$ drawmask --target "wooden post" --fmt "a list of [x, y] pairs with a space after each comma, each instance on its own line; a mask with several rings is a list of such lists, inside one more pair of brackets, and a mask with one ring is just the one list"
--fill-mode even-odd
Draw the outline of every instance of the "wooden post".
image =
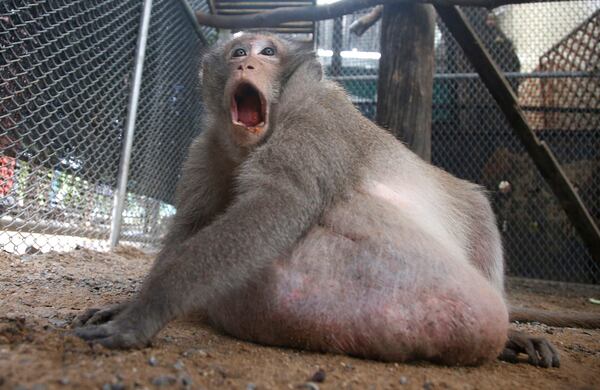
[[452, 34], [492, 95], [509, 122], [515, 134], [521, 141], [542, 176], [553, 192], [571, 222], [580, 235], [593, 259], [600, 262], [600, 231], [568, 178], [562, 170], [554, 155], [545, 143], [539, 140], [528, 124], [509, 83], [482, 44], [462, 12], [455, 6], [436, 6], [436, 10], [448, 29]]
[[434, 41], [435, 13], [432, 5], [412, 4], [394, 4], [384, 6], [381, 34], [381, 56], [379, 70], [376, 122], [394, 134], [397, 138], [406, 143], [409, 148], [428, 162], [431, 158], [431, 121], [434, 56]]

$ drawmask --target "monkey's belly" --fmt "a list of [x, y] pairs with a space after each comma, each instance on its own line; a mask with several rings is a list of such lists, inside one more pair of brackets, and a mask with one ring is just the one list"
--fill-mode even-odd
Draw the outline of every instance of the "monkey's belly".
[[508, 319], [506, 308], [502, 298], [479, 273], [464, 264], [449, 262], [441, 258], [425, 258], [412, 250], [403, 251], [391, 244], [367, 239], [353, 239], [323, 227], [314, 227], [288, 258], [278, 261], [263, 278], [242, 291], [238, 291], [209, 313], [210, 320], [225, 332], [242, 339], [269, 345], [284, 346], [346, 354], [389, 361], [401, 361], [424, 359], [450, 364], [476, 364], [496, 357], [502, 349], [506, 338]]

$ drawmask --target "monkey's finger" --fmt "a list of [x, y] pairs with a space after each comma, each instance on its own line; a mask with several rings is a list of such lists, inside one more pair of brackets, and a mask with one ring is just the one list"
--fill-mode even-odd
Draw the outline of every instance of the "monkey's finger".
[[530, 340], [526, 340], [522, 346], [525, 352], [528, 356], [528, 360], [530, 364], [537, 366], [539, 366], [540, 362], [536, 349], [534, 345]]
[[97, 312], [101, 310], [102, 309], [96, 308], [90, 308], [86, 310], [81, 314], [75, 317], [71, 324], [71, 328], [76, 328], [84, 326], [90, 318], [94, 316]]
[[105, 324], [103, 325], [95, 326], [93, 325], [75, 329], [75, 335], [85, 340], [91, 340], [103, 338], [108, 337], [111, 333], [110, 328]]

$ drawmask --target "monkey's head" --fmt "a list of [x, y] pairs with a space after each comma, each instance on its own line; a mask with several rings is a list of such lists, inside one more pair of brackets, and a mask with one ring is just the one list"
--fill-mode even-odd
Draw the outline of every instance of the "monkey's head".
[[212, 113], [218, 113], [219, 119], [230, 124], [231, 138], [236, 145], [245, 147], [256, 145], [268, 135], [271, 123], [274, 119], [273, 113], [287, 81], [299, 66], [306, 62], [311, 62], [313, 71], [321, 78], [321, 69], [311, 48], [302, 43], [284, 40], [273, 35], [265, 34], [244, 33], [240, 36], [211, 50], [204, 58], [202, 82], [205, 102]]

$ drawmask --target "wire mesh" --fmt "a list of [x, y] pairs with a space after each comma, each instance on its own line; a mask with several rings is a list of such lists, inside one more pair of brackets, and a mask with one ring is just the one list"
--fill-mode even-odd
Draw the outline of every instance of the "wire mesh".
[[[141, 8], [141, 1], [23, 1], [0, 1], [0, 207], [2, 211], [0, 238], [1, 249], [21, 253], [71, 249], [79, 245], [106, 247], [113, 196], [118, 171], [123, 130]], [[484, 185], [489, 191], [504, 238], [508, 273], [513, 275], [596, 284], [600, 278], [600, 266], [592, 260], [568, 220], [459, 47], [441, 23], [437, 25], [435, 42], [436, 64], [433, 99], [432, 162], [458, 176]], [[533, 128], [551, 147], [598, 223], [600, 219], [600, 26], [600, 0], [506, 6], [493, 10], [464, 9], [486, 46], [509, 79]], [[139, 109], [134, 138], [121, 241], [156, 246], [174, 212], [172, 201], [181, 163], [191, 138], [200, 132], [201, 104], [197, 75], [203, 46], [179, 1], [154, 0]], [[369, 118], [375, 118], [378, 74], [380, 21], [359, 38], [348, 33], [350, 24], [367, 11], [316, 24], [316, 48], [328, 76], [341, 83], [359, 109]], [[189, 1], [194, 10], [210, 11], [209, 3], [203, 0]], [[201, 28], [208, 42], [216, 41], [216, 30]]]
[[[469, 15], [492, 55], [509, 78], [520, 103], [530, 119], [532, 114], [542, 113], [547, 119], [544, 126], [533, 126], [538, 136], [548, 143], [570, 178], [578, 187], [584, 201], [598, 223], [599, 219], [597, 192], [600, 178], [597, 174], [600, 161], [600, 123], [598, 119], [598, 76], [586, 62], [598, 57], [599, 26], [598, 11], [600, 2], [583, 2], [521, 5], [505, 7], [490, 15], [484, 10], [472, 10]], [[550, 190], [541, 177], [482, 84], [478, 79], [466, 81], [446, 82], [456, 92], [454, 101], [460, 108], [449, 114], [457, 129], [448, 134], [450, 126], [438, 122], [434, 132], [434, 162], [452, 170], [461, 176], [482, 183], [490, 190], [503, 235], [509, 274], [547, 279], [598, 283], [600, 276], [600, 265], [594, 262]], [[595, 38], [585, 41], [588, 50], [580, 59], [582, 78], [569, 73], [572, 69], [542, 69], [540, 65], [557, 44], [568, 37], [578, 35], [577, 31], [591, 23], [596, 25]], [[549, 81], [569, 84], [576, 82], [582, 93], [587, 90], [593, 91], [577, 101], [546, 101], [536, 107], [524, 102], [531, 96], [544, 95], [544, 90], [530, 87], [537, 83], [544, 85]], [[596, 110], [596, 116], [578, 116], [581, 126], [574, 128], [552, 119], [551, 115], [558, 111], [572, 115], [578, 110], [577, 105], [585, 110]], [[470, 73], [471, 69], [455, 61], [448, 70]], [[458, 46], [448, 38], [449, 48]]]
[[[442, 23], [438, 21], [435, 36], [436, 69], [433, 91], [432, 162], [458, 176], [484, 185], [489, 192], [503, 236], [508, 274], [512, 275], [564, 281], [592, 283], [600, 283], [600, 264], [593, 261], [550, 190], [539, 174], [489, 93], [462, 53], [460, 47]], [[538, 136], [548, 143], [577, 189], [596, 222], [600, 222], [600, 2], [596, 0], [558, 3], [510, 5], [492, 11], [478, 8], [463, 9], [488, 51], [508, 78], [521, 105]], [[362, 13], [339, 18], [337, 29], [333, 21], [322, 22], [318, 27], [318, 50], [322, 62], [331, 77], [341, 82], [358, 108], [368, 117], [375, 118], [376, 107], [377, 60], [372, 60], [379, 52], [380, 21], [361, 38], [350, 35], [347, 27]]]
[[5, 251], [31, 251], [60, 249], [63, 242], [70, 247], [78, 240], [57, 241], [55, 236], [81, 236], [93, 239], [105, 239], [110, 214], [111, 196], [118, 164], [121, 127], [127, 104], [128, 78], [131, 69], [136, 37], [136, 24], [131, 21], [139, 19], [140, 3], [115, 1], [102, 2], [74, 1], [41, 2], [3, 1], [0, 5], [0, 92], [0, 114], [2, 150], [2, 179], [1, 201], [3, 230], [0, 243]]
[[[126, 208], [124, 213], [121, 240], [147, 245], [156, 246], [167, 228], [170, 217], [174, 214], [173, 199], [175, 188], [180, 175], [180, 168], [192, 138], [200, 133], [202, 104], [198, 77], [202, 53], [205, 48], [186, 15], [169, 0], [154, 0], [153, 4], [141, 92], [132, 151]], [[189, 4], [197, 10], [204, 3], [197, 1]], [[204, 30], [208, 33], [207, 39], [216, 39], [216, 33]]]
[[[3, 250], [20, 253], [72, 249], [78, 246], [106, 247], [110, 223], [110, 216], [121, 148], [121, 144], [142, 1], [0, 1], [0, 126], [0, 245]], [[157, 237], [161, 219], [172, 212], [172, 188], [191, 132], [198, 130], [197, 116], [201, 105], [193, 96], [201, 45], [179, 2], [155, 0], [147, 63], [148, 76], [143, 80], [141, 120], [136, 130], [134, 157], [126, 211], [124, 238], [137, 234], [137, 241]], [[214, 40], [215, 30], [205, 29], [209, 38]], [[205, 2], [195, 1], [197, 8], [207, 9]]]

